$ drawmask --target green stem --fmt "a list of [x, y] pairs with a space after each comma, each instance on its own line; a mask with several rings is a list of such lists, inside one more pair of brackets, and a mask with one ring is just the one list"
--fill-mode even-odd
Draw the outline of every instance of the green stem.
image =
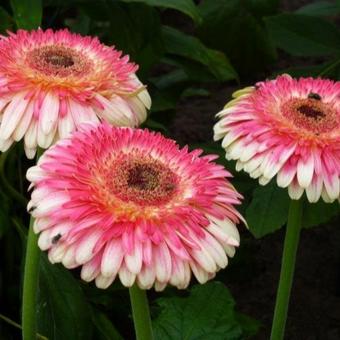
[[271, 335], [271, 340], [282, 340], [284, 337], [284, 333], [289, 303], [290, 296], [294, 273], [296, 256], [300, 236], [302, 217], [302, 207], [303, 203], [302, 200], [291, 200], [289, 212], [283, 251], [282, 258], [281, 270], [274, 314]]
[[40, 250], [37, 245], [38, 239], [38, 235], [35, 234], [33, 230], [34, 219], [31, 215], [27, 241], [25, 265], [24, 276], [23, 291], [22, 316], [23, 340], [31, 340], [35, 339], [36, 333], [36, 305], [38, 284], [39, 272]]
[[[0, 319], [1, 319], [10, 325], [19, 329], [22, 329], [21, 325], [17, 323], [9, 318], [1, 314], [0, 315]], [[48, 340], [48, 338], [42, 335], [37, 333], [36, 336], [37, 339], [44, 340]]]
[[[38, 236], [33, 232], [34, 219], [31, 215], [27, 240], [25, 263], [23, 288], [22, 307], [22, 332], [23, 340], [36, 340], [36, 311], [37, 295], [39, 276], [40, 250], [38, 246]], [[36, 159], [38, 160], [42, 152], [39, 148], [38, 150]]]
[[152, 340], [153, 338], [151, 321], [146, 291], [141, 289], [135, 284], [129, 289], [130, 297], [131, 304], [136, 336], [136, 340]]

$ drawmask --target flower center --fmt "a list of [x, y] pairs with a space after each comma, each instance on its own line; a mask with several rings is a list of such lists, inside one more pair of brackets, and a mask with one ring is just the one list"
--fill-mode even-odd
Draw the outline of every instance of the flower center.
[[338, 115], [335, 107], [330, 103], [322, 102], [321, 97], [317, 94], [313, 94], [304, 99], [300, 98], [293, 98], [282, 104], [281, 109], [282, 115], [292, 122], [297, 127], [314, 133], [315, 134], [326, 133], [338, 128], [339, 124], [339, 115]]
[[128, 174], [127, 183], [129, 187], [134, 188], [138, 190], [152, 190], [156, 189], [159, 182], [158, 178], [160, 174], [154, 168], [149, 165], [145, 164], [136, 164], [133, 168], [129, 169]]
[[101, 197], [105, 197], [105, 201], [110, 205], [110, 201], [116, 202], [117, 198], [126, 203], [132, 203], [144, 206], [158, 206], [169, 202], [173, 197], [177, 191], [179, 180], [178, 176], [170, 169], [162, 164], [161, 162], [150, 157], [121, 154], [113, 158], [109, 157], [100, 163], [101, 165], [92, 170], [100, 186], [98, 190], [102, 193]]
[[301, 106], [296, 109], [299, 111], [299, 112], [307, 117], [316, 119], [317, 120], [320, 118], [324, 117], [325, 115], [323, 112], [310, 106], [306, 105], [301, 105]]
[[74, 65], [74, 62], [71, 56], [58, 54], [47, 54], [45, 57], [45, 61], [50, 64], [54, 66], [67, 68]]
[[93, 62], [79, 51], [77, 50], [57, 45], [52, 45], [46, 46], [39, 47], [27, 53], [27, 59], [29, 66], [43, 74], [50, 76], [67, 77], [71, 75], [80, 76], [85, 75], [90, 72], [93, 66]]

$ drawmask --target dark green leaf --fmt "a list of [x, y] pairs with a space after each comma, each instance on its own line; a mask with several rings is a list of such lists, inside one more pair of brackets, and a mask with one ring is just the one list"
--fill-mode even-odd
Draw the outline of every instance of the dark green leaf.
[[223, 81], [233, 79], [237, 79], [237, 74], [224, 54], [218, 51], [207, 48], [200, 40], [192, 36], [187, 35], [176, 29], [164, 25], [162, 31], [163, 34], [165, 49], [167, 53], [183, 57], [193, 60], [206, 66], [213, 75], [218, 79]]
[[141, 3], [133, 3], [112, 2], [102, 3], [92, 2], [81, 5], [82, 10], [94, 21], [94, 26], [98, 25], [98, 31], [90, 32], [95, 35], [102, 34], [101, 39], [108, 44], [112, 44], [125, 53], [130, 55], [131, 59], [139, 65], [139, 77], [144, 78], [150, 69], [162, 57], [164, 48], [162, 40], [160, 19], [157, 10]]
[[245, 0], [244, 3], [247, 9], [248, 9], [255, 15], [259, 17], [263, 17], [263, 16], [275, 14], [277, 11], [279, 6], [280, 0]]
[[[188, 77], [182, 69], [176, 69], [174, 70], [169, 72], [158, 77], [156, 77], [150, 78], [150, 82], [155, 85], [158, 89], [166, 89], [180, 83], [188, 81]], [[178, 65], [177, 62], [176, 65]]]
[[91, 310], [81, 289], [69, 271], [60, 265], [52, 265], [47, 259], [46, 255], [41, 253], [40, 270], [39, 295], [37, 316], [38, 324], [38, 331], [50, 339], [57, 340], [63, 340], [67, 339], [80, 340], [92, 339], [91, 335], [92, 333]]
[[286, 189], [279, 188], [273, 180], [272, 182], [264, 186], [260, 186], [254, 190], [252, 201], [246, 210], [246, 218], [251, 232], [256, 238], [260, 238], [275, 231], [280, 228], [286, 223], [288, 214], [289, 204], [289, 197]]
[[340, 34], [336, 27], [325, 19], [305, 15], [291, 14], [281, 14], [279, 15], [265, 18], [266, 25], [275, 42], [276, 46], [295, 56], [319, 56], [336, 54], [340, 53]]
[[246, 339], [251, 338], [257, 334], [261, 326], [260, 322], [246, 315], [240, 313], [236, 313], [236, 317], [243, 330], [244, 335], [244, 339]]
[[191, 88], [188, 88], [183, 92], [181, 97], [183, 98], [190, 97], [194, 97], [198, 96], [203, 97], [208, 97], [212, 94], [207, 90], [202, 88], [189, 87]]
[[216, 82], [216, 78], [208, 68], [203, 64], [195, 61], [191, 59], [187, 59], [179, 56], [172, 55], [167, 58], [163, 58], [163, 62], [165, 59], [167, 64], [180, 68], [174, 72], [179, 71], [179, 73], [183, 74], [183, 81], [192, 82]]
[[294, 77], [307, 77], [309, 76], [314, 77], [318, 77], [320, 76], [330, 78], [337, 80], [340, 79], [340, 58], [329, 61], [328, 62], [316, 65], [302, 66], [298, 66], [279, 71], [274, 73], [274, 75], [278, 75], [283, 73], [287, 73]]
[[79, 10], [78, 16], [74, 19], [69, 19], [65, 20], [65, 25], [69, 27], [73, 33], [74, 32], [84, 35], [87, 35], [89, 32], [91, 19], [81, 10]]
[[0, 240], [3, 236], [8, 230], [11, 224], [10, 217], [10, 211], [11, 203], [7, 196], [2, 192], [0, 194]]
[[314, 2], [306, 5], [298, 9], [295, 13], [299, 14], [315, 16], [334, 16], [340, 13], [340, 7], [337, 5], [328, 1], [317, 1], [319, 2]]
[[13, 10], [15, 20], [18, 28], [27, 29], [27, 30], [36, 29], [41, 25], [42, 15], [42, 0], [11, 0], [11, 6]]
[[93, 322], [97, 329], [99, 333], [99, 337], [96, 337], [96, 340], [123, 340], [123, 338], [119, 333], [111, 322], [106, 316], [106, 315], [98, 310], [93, 310], [92, 317]]
[[319, 225], [325, 223], [329, 221], [340, 213], [340, 206], [338, 202], [335, 202], [331, 204], [323, 202], [324, 201], [320, 200], [316, 203], [310, 203], [306, 201], [304, 202], [303, 217], [303, 227], [308, 228]]
[[190, 297], [174, 297], [157, 299], [157, 302], [161, 309], [160, 313], [153, 323], [155, 339], [164, 340], [181, 339], [192, 340], [205, 339], [224, 340], [245, 339], [241, 323], [240, 325], [234, 311], [235, 303], [228, 289], [222, 283], [216, 282], [211, 282], [204, 285], [197, 285], [190, 289]]
[[4, 8], [0, 7], [0, 33], [4, 33], [7, 30], [11, 30], [12, 26], [12, 19], [9, 15]]
[[200, 21], [200, 16], [195, 4], [192, 0], [123, 0], [121, 1], [128, 2], [141, 2], [151, 6], [155, 6], [174, 9], [180, 11], [189, 16], [194, 20], [196, 21]]
[[[261, 19], [261, 8], [257, 6], [258, 1], [219, 0], [213, 1], [206, 0], [201, 2], [199, 9], [203, 18], [203, 22], [198, 29], [199, 36], [206, 45], [212, 48], [223, 51], [240, 74], [249, 77], [249, 72], [256, 72], [266, 70], [271, 63], [276, 60], [276, 52], [271, 40], [265, 29]], [[272, 13], [272, 11], [267, 9], [264, 13]], [[265, 0], [260, 2], [264, 4]]]
[[143, 127], [149, 128], [149, 129], [157, 131], [161, 131], [166, 133], [167, 131], [167, 127], [161, 123], [158, 122], [150, 118], [149, 117], [145, 123], [144, 121]]

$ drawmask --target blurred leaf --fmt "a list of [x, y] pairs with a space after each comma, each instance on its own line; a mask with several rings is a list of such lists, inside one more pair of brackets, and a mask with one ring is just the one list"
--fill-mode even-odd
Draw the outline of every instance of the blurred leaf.
[[94, 27], [97, 22], [99, 30], [90, 33], [96, 35], [101, 35], [100, 38], [108, 44], [112, 44], [125, 53], [130, 55], [131, 59], [139, 65], [139, 77], [144, 78], [153, 65], [159, 60], [163, 53], [163, 44], [162, 40], [160, 19], [157, 10], [149, 6], [139, 3], [108, 2], [104, 3], [91, 2], [82, 4], [81, 8], [94, 22]]
[[276, 13], [278, 9], [280, 1], [281, 0], [245, 0], [245, 4], [246, 6], [253, 14], [259, 16], [257, 17], [262, 17], [266, 15], [271, 15]]
[[243, 330], [244, 335], [243, 339], [247, 339], [252, 337], [256, 335], [261, 327], [261, 323], [258, 321], [244, 314], [238, 313], [236, 313], [236, 317]]
[[91, 19], [80, 9], [78, 14], [76, 18], [74, 19], [66, 19], [65, 21], [65, 25], [69, 27], [72, 32], [78, 33], [82, 35], [87, 35], [89, 32]]
[[182, 82], [188, 81], [188, 77], [185, 72], [181, 69], [177, 69], [164, 74], [158, 77], [154, 77], [150, 78], [150, 82], [155, 85], [158, 89], [165, 89]]
[[295, 11], [296, 14], [300, 14], [314, 16], [334, 16], [340, 13], [340, 7], [337, 5], [328, 1], [318, 1], [320, 2], [316, 2], [310, 3], [302, 7]]
[[169, 8], [177, 10], [191, 17], [194, 21], [199, 22], [201, 18], [195, 4], [192, 0], [123, 0], [121, 1], [128, 2], [139, 2], [144, 3], [151, 6], [156, 6], [165, 8]]
[[189, 339], [202, 339], [227, 340], [245, 339], [241, 323], [239, 323], [234, 310], [235, 303], [228, 289], [221, 282], [211, 282], [206, 284], [192, 286], [189, 297], [177, 297], [161, 298], [156, 301], [162, 310], [157, 318], [153, 320], [154, 334], [156, 340]]
[[92, 320], [97, 329], [99, 333], [97, 337], [94, 339], [99, 340], [123, 340], [123, 338], [119, 333], [111, 322], [106, 316], [106, 315], [98, 310], [93, 310], [92, 316]]
[[235, 71], [224, 54], [218, 51], [207, 48], [200, 40], [192, 36], [187, 35], [178, 30], [168, 26], [163, 26], [162, 30], [166, 53], [184, 57], [195, 61], [207, 66], [210, 72], [219, 80], [224, 81], [232, 79], [237, 79], [237, 75]]
[[209, 97], [211, 94], [208, 90], [201, 88], [190, 87], [183, 91], [182, 95], [181, 96], [182, 98], [193, 97], [199, 96], [202, 97]]
[[5, 9], [1, 7], [0, 8], [0, 33], [3, 33], [7, 31], [5, 30], [11, 30], [12, 26], [12, 19]]
[[158, 122], [150, 118], [148, 118], [143, 124], [143, 128], [148, 128], [152, 130], [164, 132], [167, 132], [167, 127], [161, 123]]
[[172, 55], [167, 58], [163, 58], [162, 60], [170, 65], [176, 66], [180, 70], [175, 70], [183, 74], [183, 81], [192, 82], [216, 82], [216, 78], [209, 69], [208, 67], [201, 63], [196, 61], [173, 55]]
[[320, 200], [316, 203], [309, 203], [306, 199], [304, 203], [303, 214], [303, 227], [308, 228], [319, 225], [325, 223], [329, 221], [340, 213], [340, 206], [338, 202], [331, 203], [326, 203]]
[[[258, 1], [220, 0], [213, 1], [205, 0], [200, 3], [199, 10], [204, 20], [198, 29], [199, 36], [206, 45], [212, 48], [223, 51], [235, 67], [239, 74], [249, 77], [250, 73], [266, 70], [270, 64], [274, 62], [277, 56], [275, 49], [261, 19], [262, 15], [272, 13], [272, 11], [267, 9], [262, 14], [261, 7], [257, 7]], [[259, 3], [265, 4], [264, 0]]]
[[18, 28], [30, 30], [33, 29], [37, 29], [41, 25], [42, 15], [42, 0], [11, 0], [11, 6], [13, 10], [15, 20]]
[[280, 14], [280, 15], [264, 18], [269, 31], [273, 38], [276, 46], [295, 56], [320, 56], [340, 53], [340, 34], [336, 27], [325, 19], [313, 17], [305, 15], [289, 14]]
[[39, 292], [37, 316], [38, 324], [38, 331], [50, 339], [57, 340], [66, 340], [64, 339], [81, 340], [92, 339], [92, 332], [91, 311], [89, 306], [86, 301], [83, 293], [76, 281], [68, 270], [59, 265], [52, 265], [48, 260], [45, 254], [41, 252]]
[[317, 77], [321, 76], [338, 80], [340, 79], [340, 58], [329, 61], [325, 63], [316, 65], [302, 66], [298, 66], [278, 71], [279, 72], [274, 72], [274, 76], [284, 73], [287, 73], [294, 77]]
[[0, 240], [7, 231], [11, 224], [10, 217], [10, 208], [11, 206], [10, 201], [6, 195], [1, 191], [0, 194]]
[[246, 210], [246, 220], [249, 226], [250, 231], [256, 238], [260, 238], [281, 228], [286, 223], [288, 214], [289, 204], [289, 197], [286, 189], [279, 188], [274, 181], [264, 186], [260, 186], [253, 191], [253, 198]]

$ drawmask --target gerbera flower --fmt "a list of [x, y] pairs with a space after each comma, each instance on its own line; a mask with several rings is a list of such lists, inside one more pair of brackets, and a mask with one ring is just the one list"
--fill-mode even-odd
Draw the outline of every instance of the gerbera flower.
[[288, 187], [289, 194], [292, 199], [299, 199], [305, 190], [309, 202], [317, 202], [321, 195], [325, 202], [331, 202], [339, 198], [340, 156], [340, 83], [329, 80], [306, 78], [294, 79], [287, 75], [282, 75], [275, 79], [257, 83], [255, 87], [248, 87], [233, 94], [234, 99], [226, 105], [224, 109], [217, 115], [220, 119], [214, 128], [215, 140], [223, 139], [222, 145], [226, 151], [226, 158], [237, 160], [236, 168], [248, 172], [252, 178], [259, 178], [260, 184], [265, 185], [276, 175], [277, 185], [284, 188]]
[[232, 257], [239, 242], [239, 235], [235, 224], [242, 218], [232, 205], [240, 203], [240, 196], [226, 178], [231, 175], [221, 166], [211, 162], [217, 156], [213, 155], [199, 157], [201, 150], [189, 152], [187, 148], [180, 149], [173, 140], [167, 139], [160, 134], [138, 129], [112, 127], [105, 123], [97, 126], [86, 124], [69, 139], [61, 140], [44, 153], [37, 165], [28, 170], [27, 176], [34, 188], [29, 206], [35, 219], [34, 231], [40, 234], [38, 243], [41, 250], [49, 250], [49, 258], [52, 263], [61, 262], [69, 269], [82, 265], [81, 276], [86, 282], [95, 279], [97, 287], [107, 288], [118, 275], [123, 285], [130, 286], [136, 281], [141, 288], [149, 288], [154, 285], [159, 290], [170, 284], [182, 289], [188, 286], [192, 270], [199, 282], [203, 283], [214, 276], [219, 269], [226, 267], [228, 260], [227, 255]]
[[135, 64], [129, 62], [129, 56], [122, 56], [122, 52], [101, 44], [97, 38], [85, 37], [71, 33], [66, 29], [54, 32], [50, 29], [45, 31], [41, 29], [29, 32], [20, 29], [16, 34], [10, 33], [8, 37], [0, 36], [0, 151], [6, 151], [14, 141], [20, 141], [24, 136], [24, 144], [26, 153], [29, 158], [33, 158], [37, 147], [48, 148], [54, 140], [66, 137], [84, 121], [96, 121], [103, 120], [117, 126], [137, 126], [146, 119], [146, 108], [150, 108], [151, 102], [148, 92], [135, 75], [137, 68]]

